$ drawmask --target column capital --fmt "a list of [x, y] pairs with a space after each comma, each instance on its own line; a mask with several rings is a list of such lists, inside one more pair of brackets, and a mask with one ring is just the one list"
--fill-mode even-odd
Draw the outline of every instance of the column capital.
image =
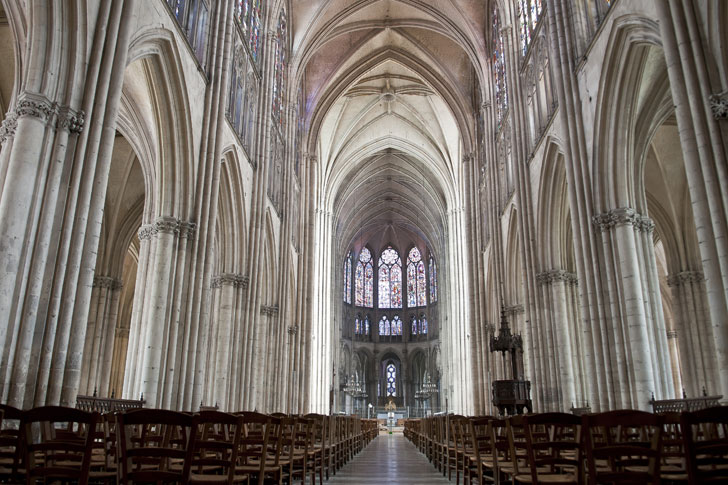
[[122, 282], [119, 278], [107, 276], [99, 275], [94, 277], [93, 282], [93, 288], [107, 288], [113, 291], [114, 290], [121, 289], [123, 286]]
[[237, 288], [247, 289], [249, 284], [249, 277], [245, 275], [236, 273], [223, 273], [212, 277], [211, 282], [211, 288], [220, 288], [223, 286], [230, 286]]
[[577, 285], [578, 283], [578, 279], [576, 274], [560, 269], [554, 269], [545, 271], [536, 275], [536, 280], [539, 285], [549, 285], [558, 282], [564, 282], [568, 284]]
[[607, 213], [598, 214], [592, 217], [592, 223], [599, 232], [605, 232], [615, 227], [625, 225], [631, 225], [637, 230], [644, 232], [652, 232], [654, 229], [654, 222], [650, 217], [639, 214], [632, 208], [626, 207], [609, 210]]
[[668, 286], [673, 287], [678, 287], [690, 283], [698, 283], [704, 281], [704, 274], [700, 271], [682, 271], [667, 276], [667, 282]]
[[723, 120], [728, 119], [728, 90], [721, 93], [710, 95], [709, 98], [710, 107], [714, 118], [717, 120]]
[[260, 310], [261, 315], [268, 316], [274, 316], [278, 315], [279, 311], [279, 307], [278, 304], [267, 306], [269, 305], [261, 305]]

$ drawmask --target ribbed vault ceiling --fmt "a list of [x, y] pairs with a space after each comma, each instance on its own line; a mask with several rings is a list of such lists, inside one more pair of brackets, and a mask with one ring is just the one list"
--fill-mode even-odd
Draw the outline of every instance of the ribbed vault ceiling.
[[371, 239], [396, 244], [398, 239], [421, 241], [437, 252], [444, 247], [447, 211], [460, 205], [460, 160], [471, 144], [472, 100], [482, 72], [484, 4], [483, 0], [396, 0], [360, 1], [343, 0], [315, 1], [293, 1], [294, 55], [292, 65], [303, 81], [309, 124], [309, 150], [318, 153], [323, 203], [334, 215], [339, 255], [352, 245], [357, 249]]

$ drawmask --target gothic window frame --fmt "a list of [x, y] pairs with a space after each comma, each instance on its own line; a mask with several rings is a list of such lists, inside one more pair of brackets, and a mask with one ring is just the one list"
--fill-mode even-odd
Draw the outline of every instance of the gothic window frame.
[[286, 89], [288, 56], [288, 44], [289, 38], [287, 14], [285, 8], [281, 8], [279, 13], [274, 42], [275, 47], [274, 52], [274, 66], [271, 99], [271, 114], [274, 124], [281, 134], [283, 133], [285, 122], [285, 114], [284, 110]]
[[497, 2], [494, 2], [494, 6], [492, 11], [491, 28], [491, 35], [492, 69], [496, 114], [496, 119], [497, 125], [499, 128], [506, 116], [508, 109], [508, 99], [507, 74], [505, 60], [505, 54], [500, 13]]
[[369, 336], [370, 334], [370, 319], [368, 314], [367, 313], [364, 317], [363, 321], [364, 329], [364, 335]]
[[388, 360], [385, 366], [386, 397], [397, 397], [397, 367], [393, 360]]
[[354, 322], [354, 335], [361, 335], [362, 333], [362, 329], [361, 325], [362, 321], [360, 317], [361, 316], [357, 314], [355, 317]]
[[210, 0], [165, 0], [171, 14], [182, 31], [186, 40], [194, 54], [194, 58], [205, 73], [207, 72], [206, 66], [208, 45], [209, 45], [210, 4]]
[[264, 10], [264, 4], [263, 0], [236, 0], [234, 13], [235, 23], [238, 27], [241, 37], [254, 66], [258, 69], [262, 56], [262, 46], [261, 39]]
[[428, 335], [428, 329], [429, 331], [427, 318], [425, 314], [422, 314], [418, 322], [419, 328], [419, 334], [422, 335]]
[[424, 259], [418, 247], [415, 245], [407, 252], [407, 303], [409, 308], [422, 307], [427, 305], [427, 280]]
[[[374, 252], [365, 245], [360, 251], [357, 260], [356, 268], [354, 270], [354, 302], [355, 306], [370, 308], [374, 308]], [[366, 250], [369, 260], [362, 261], [362, 255]], [[361, 300], [359, 298], [359, 288], [361, 280]], [[370, 271], [367, 277], [367, 266]], [[359, 271], [361, 268], [361, 279]]]
[[543, 15], [544, 4], [543, 0], [517, 0], [516, 13], [518, 21], [518, 35], [521, 54], [524, 58], [527, 54], [530, 46], [539, 23]]
[[344, 280], [343, 284], [344, 296], [344, 303], [348, 304], [352, 304], [352, 295], [353, 261], [353, 256], [350, 250], [344, 260]]
[[379, 337], [387, 336], [391, 336], [391, 323], [387, 315], [383, 315], [380, 319], [378, 327], [379, 327]]
[[428, 262], [429, 292], [430, 304], [436, 303], [438, 300], [438, 295], [439, 287], [438, 289], [437, 270], [437, 264], [435, 259], [430, 253]]
[[392, 245], [388, 245], [381, 253], [378, 259], [377, 279], [378, 297], [378, 309], [399, 309], [403, 308], [403, 293], [402, 283], [403, 279], [402, 268], [403, 270], [402, 260], [399, 253]]
[[402, 336], [403, 326], [402, 321], [399, 315], [394, 315], [390, 322], [391, 332], [391, 336]]

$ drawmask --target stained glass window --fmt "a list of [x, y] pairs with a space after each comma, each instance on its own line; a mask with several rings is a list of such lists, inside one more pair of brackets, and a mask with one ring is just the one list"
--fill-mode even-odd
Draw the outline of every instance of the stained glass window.
[[303, 92], [300, 86], [297, 91], [296, 111], [296, 133], [294, 141], [294, 172], [297, 177], [300, 175], [300, 167], [302, 155], [302, 142], [304, 131], [304, 124], [305, 120], [304, 115]]
[[272, 115], [279, 129], [282, 129], [284, 118], [283, 113], [283, 109], [286, 80], [287, 52], [288, 44], [286, 11], [282, 9], [279, 17], [275, 40], [275, 58], [272, 97]]
[[370, 335], [370, 322], [368, 314], [367, 316], [365, 316], [363, 325], [364, 327], [364, 335]]
[[428, 324], [426, 316], [423, 314], [420, 319], [419, 323], [420, 327], [420, 334], [425, 334], [425, 336], [428, 332]]
[[410, 251], [407, 260], [407, 276], [408, 298], [408, 307], [426, 306], [426, 287], [425, 266], [420, 253], [417, 247], [413, 247]]
[[352, 255], [350, 251], [344, 261], [344, 302], [351, 304], [351, 291], [352, 269]]
[[492, 66], [494, 81], [495, 98], [497, 123], [500, 124], [507, 109], [508, 99], [506, 80], [505, 59], [499, 12], [496, 1], [494, 4], [492, 23]]
[[417, 335], [418, 331], [418, 323], [416, 317], [413, 315], [411, 318], [411, 335]]
[[261, 0], [237, 0], [235, 12], [235, 17], [243, 33], [243, 37], [247, 42], [249, 50], [254, 62], [258, 62], [260, 55], [260, 33], [262, 9], [261, 8]]
[[261, 18], [261, 0], [250, 0], [251, 4], [249, 35], [249, 44], [251, 55], [255, 63], [257, 63], [260, 57], [260, 40]]
[[542, 11], [542, 0], [519, 0], [518, 14], [519, 22], [519, 32], [522, 54], [525, 55], [532, 38], [533, 33], [535, 29]]
[[391, 335], [391, 328], [389, 320], [386, 316], [382, 316], [382, 317], [379, 323], [379, 335], [382, 336], [387, 336]]
[[394, 316], [391, 322], [391, 335], [402, 335], [402, 322], [399, 316]]
[[433, 303], [437, 301], [438, 292], [437, 283], [437, 272], [436, 263], [433, 257], [431, 255], [429, 259], [430, 297], [430, 303]]
[[354, 332], [356, 335], [360, 335], [362, 332], [361, 321], [358, 315], [355, 317], [354, 328]]
[[386, 367], [387, 391], [387, 397], [393, 396], [392, 397], [396, 396], [396, 368], [394, 364], [390, 362]]
[[379, 308], [402, 308], [402, 262], [396, 250], [390, 246], [383, 251], [378, 263], [379, 269], [379, 278], [378, 282], [379, 296]]
[[358, 306], [373, 307], [373, 265], [371, 252], [366, 247], [361, 250], [357, 264], [355, 278], [355, 304]]

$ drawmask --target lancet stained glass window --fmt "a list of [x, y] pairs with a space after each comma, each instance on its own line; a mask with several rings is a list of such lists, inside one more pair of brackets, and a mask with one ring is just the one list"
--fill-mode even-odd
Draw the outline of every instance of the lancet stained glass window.
[[370, 322], [368, 314], [367, 316], [365, 316], [363, 325], [364, 327], [364, 335], [370, 335]]
[[272, 115], [278, 128], [282, 130], [284, 120], [283, 109], [286, 80], [287, 56], [288, 41], [287, 32], [287, 24], [286, 11], [282, 9], [279, 17], [275, 40], [275, 49], [272, 105]]
[[396, 250], [390, 246], [383, 251], [378, 264], [379, 268], [378, 272], [379, 308], [402, 308], [402, 262]]
[[387, 386], [386, 390], [387, 392], [387, 397], [392, 397], [396, 396], [396, 368], [393, 363], [389, 363], [386, 368], [386, 372]]
[[426, 287], [425, 266], [420, 253], [417, 247], [413, 247], [410, 251], [407, 260], [407, 276], [408, 298], [408, 307], [426, 306]]
[[395, 336], [400, 335], [402, 335], [402, 322], [399, 316], [394, 316], [391, 322], [391, 335]]
[[379, 323], [379, 335], [382, 336], [387, 336], [391, 335], [391, 328], [389, 320], [386, 316], [382, 316], [382, 317]]
[[258, 62], [260, 55], [260, 37], [261, 15], [261, 0], [237, 0], [235, 12], [235, 17], [242, 31], [244, 40], [246, 39], [251, 56], [254, 62]]
[[418, 325], [417, 318], [413, 315], [411, 318], [411, 335], [417, 335], [418, 331]]
[[355, 304], [358, 306], [373, 307], [373, 265], [371, 252], [366, 247], [361, 250], [357, 264], [355, 278]]
[[430, 255], [429, 262], [430, 296], [430, 303], [433, 303], [437, 301], [438, 294], [437, 281], [437, 272], [436, 263], [433, 257]]
[[497, 6], [493, 8], [492, 25], [492, 65], [494, 81], [496, 112], [497, 123], [500, 125], [507, 109], [508, 99], [506, 80], [505, 59], [499, 12]]
[[362, 332], [361, 321], [358, 315], [355, 317], [354, 326], [354, 332], [356, 335], [360, 335]]
[[426, 316], [423, 314], [420, 319], [419, 323], [419, 327], [420, 333], [426, 335], [428, 332], [428, 324]]
[[344, 302], [351, 304], [351, 291], [352, 269], [352, 255], [350, 251], [344, 261]]
[[518, 6], [519, 32], [522, 54], [524, 55], [527, 53], [528, 47], [532, 39], [532, 36], [537, 24], [542, 11], [542, 0], [519, 0]]

